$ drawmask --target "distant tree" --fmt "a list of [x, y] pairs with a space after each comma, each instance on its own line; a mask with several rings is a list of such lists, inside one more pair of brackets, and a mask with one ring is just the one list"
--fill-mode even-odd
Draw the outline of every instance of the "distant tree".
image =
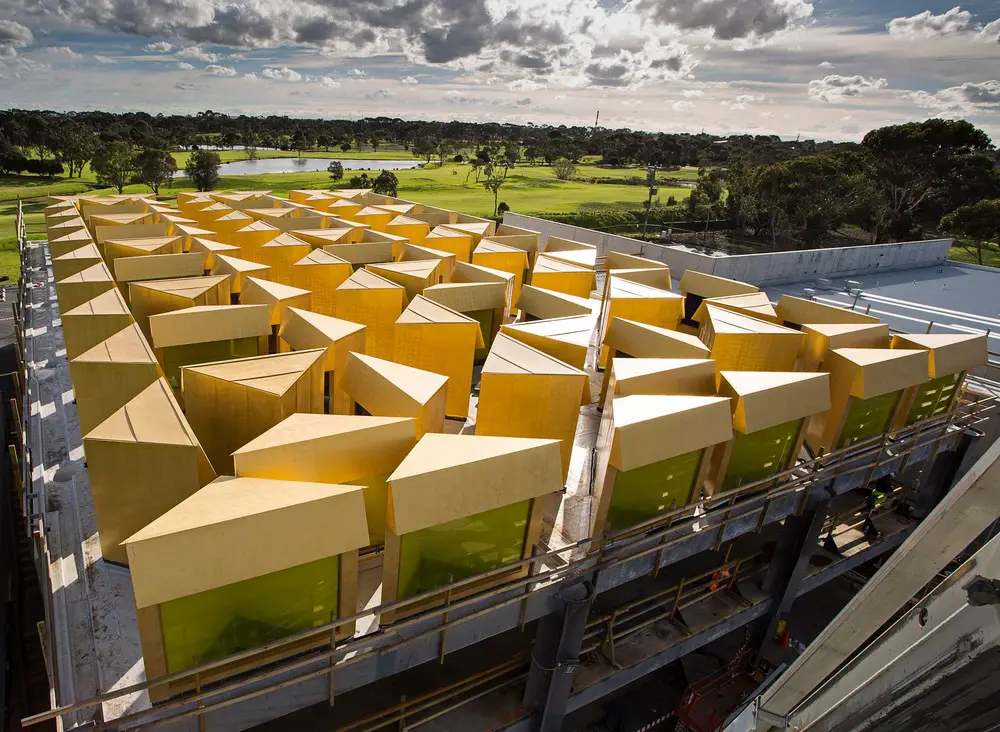
[[396, 175], [392, 172], [388, 170], [382, 170], [374, 180], [372, 186], [373, 192], [382, 195], [396, 197], [398, 190], [398, 180]]
[[439, 162], [439, 166], [443, 167], [445, 158], [454, 151], [454, 144], [449, 140], [442, 139], [437, 141], [435, 148]]
[[26, 169], [28, 161], [25, 155], [11, 145], [0, 146], [0, 173], [8, 175], [17, 175]]
[[379, 134], [377, 132], [373, 132], [368, 135], [368, 140], [371, 145], [374, 152], [377, 152], [379, 145], [381, 141]]
[[423, 137], [413, 143], [411, 152], [414, 156], [423, 157], [428, 165], [435, 152], [436, 146], [431, 138]]
[[343, 165], [340, 161], [334, 160], [328, 166], [327, 170], [330, 176], [333, 181], [339, 181], [343, 179], [344, 175], [344, 170]]
[[349, 181], [349, 187], [353, 189], [360, 189], [371, 188], [373, 185], [373, 181], [366, 172], [360, 173], [362, 174], [351, 177]]
[[323, 147], [325, 151], [329, 152], [330, 140], [328, 135], [324, 133], [320, 133], [316, 139], [316, 143], [319, 147]]
[[220, 145], [232, 149], [240, 142], [240, 135], [234, 130], [227, 130], [220, 135], [218, 139]]
[[145, 149], [136, 157], [136, 170], [133, 181], [149, 186], [153, 191], [158, 196], [160, 186], [169, 183], [177, 170], [176, 160], [168, 151], [160, 149]]
[[120, 195], [125, 185], [132, 179], [136, 169], [136, 154], [132, 144], [121, 140], [109, 142], [104, 142], [97, 146], [91, 161], [91, 167], [97, 178], [98, 183], [105, 186], [114, 186]]
[[248, 161], [249, 160], [258, 160], [258, 149], [259, 137], [254, 131], [249, 129], [244, 131], [241, 141], [246, 151]]
[[989, 241], [1000, 245], [1000, 199], [985, 199], [974, 203], [961, 206], [941, 220], [941, 229], [957, 237], [961, 246], [975, 256], [978, 264], [984, 265], [984, 251]]
[[210, 191], [217, 185], [219, 178], [219, 167], [222, 161], [217, 153], [205, 150], [197, 150], [190, 155], [185, 165], [185, 173], [191, 180], [198, 191]]
[[496, 210], [496, 215], [501, 216], [510, 210], [509, 205], [505, 202], [500, 202]]
[[350, 151], [352, 147], [352, 143], [350, 138], [344, 138], [341, 142], [340, 147], [341, 151], [346, 152]]
[[26, 161], [24, 170], [29, 173], [52, 178], [63, 173], [64, 169], [61, 162], [53, 159], [45, 159], [29, 158]]
[[68, 165], [70, 177], [82, 175], [82, 169], [91, 158], [95, 150], [96, 142], [96, 137], [90, 128], [73, 121], [69, 121], [61, 127], [58, 137], [58, 151], [60, 159]]
[[298, 128], [292, 138], [291, 147], [297, 151], [298, 157], [302, 157], [303, 152], [313, 147], [314, 142], [308, 131], [302, 128]]
[[561, 180], [567, 180], [573, 176], [577, 170], [577, 165], [573, 162], [564, 158], [554, 161], [552, 164], [556, 177]]

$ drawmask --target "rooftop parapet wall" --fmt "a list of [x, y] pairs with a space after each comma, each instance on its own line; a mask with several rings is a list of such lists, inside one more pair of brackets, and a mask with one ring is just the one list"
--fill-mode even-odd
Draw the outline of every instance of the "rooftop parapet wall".
[[669, 264], [672, 276], [677, 279], [688, 269], [759, 285], [794, 282], [815, 277], [833, 277], [934, 265], [945, 260], [953, 240], [945, 239], [848, 247], [737, 255], [705, 255], [682, 246], [666, 246], [519, 214], [505, 213], [504, 223], [540, 231], [544, 241], [550, 236], [575, 240], [597, 246], [600, 258], [610, 251], [635, 254]]

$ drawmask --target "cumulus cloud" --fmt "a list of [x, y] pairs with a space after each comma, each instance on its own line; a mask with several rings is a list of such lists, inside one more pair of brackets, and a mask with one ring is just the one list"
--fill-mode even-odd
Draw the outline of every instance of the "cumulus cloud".
[[237, 72], [235, 68], [214, 64], [212, 64], [205, 67], [205, 73], [212, 76], [229, 77], [233, 77], [237, 75]]
[[202, 47], [197, 45], [184, 48], [177, 51], [176, 55], [179, 57], [194, 59], [208, 63], [214, 63], [218, 61], [220, 57], [218, 54], [205, 51]]
[[269, 67], [262, 70], [261, 75], [266, 78], [278, 81], [293, 82], [298, 82], [303, 76], [296, 71], [287, 67], [275, 68]]
[[992, 80], [978, 83], [968, 82], [961, 85], [947, 88], [934, 93], [919, 91], [904, 94], [901, 98], [924, 108], [931, 109], [938, 113], [956, 117], [1000, 111], [1000, 81]]
[[693, 108], [695, 106], [691, 101], [683, 100], [671, 102], [672, 109], [676, 111], [680, 111]]
[[705, 96], [704, 91], [695, 89], [696, 90], [686, 90], [682, 92], [682, 96], [686, 98], [701, 98]]
[[192, 64], [185, 62], [178, 62], [176, 65], [179, 70], [186, 71], [190, 71], [195, 68]]
[[328, 76], [324, 76], [318, 81], [326, 88], [331, 88], [329, 89], [338, 88], [341, 86], [341, 82], [340, 82], [333, 78]]
[[1000, 19], [998, 19], [985, 25], [978, 33], [976, 39], [999, 43], [1000, 43]]
[[518, 79], [507, 84], [507, 88], [513, 91], [534, 91], [545, 87], [545, 84], [536, 81], [531, 79]]
[[750, 105], [763, 100], [763, 97], [759, 98], [751, 94], [741, 94], [732, 99], [722, 100], [719, 104], [734, 110], [741, 110], [745, 109]]
[[[45, 73], [51, 70], [51, 64], [36, 61], [25, 57], [17, 57], [15, 60], [15, 67], [19, 72], [23, 72], [31, 74]], [[20, 79], [20, 73], [16, 74]]]
[[404, 85], [417, 85], [419, 82], [415, 77], [411, 76], [407, 76], [400, 79], [400, 83]]
[[834, 64], [828, 61], [824, 61], [818, 64], [819, 69], [820, 68], [829, 69], [835, 68]]
[[255, 81], [259, 78], [256, 73], [252, 72], [249, 72], [244, 74], [243, 78], [247, 80]]
[[888, 83], [885, 78], [867, 77], [859, 75], [850, 76], [828, 75], [822, 79], [810, 81], [808, 85], [808, 94], [811, 99], [826, 102], [833, 102], [845, 97], [857, 97], [870, 90], [876, 90], [886, 87]]
[[183, 81], [178, 81], [173, 84], [174, 88], [183, 91], [189, 91], [201, 89], [199, 85], [194, 83]]
[[58, 58], [63, 59], [73, 60], [81, 58], [81, 54], [77, 53], [67, 46], [49, 46], [41, 48], [41, 51], [48, 55]]
[[349, 76], [356, 78], [364, 78], [368, 76], [367, 72], [358, 68], [354, 68], [347, 72]]
[[112, 65], [117, 63], [116, 59], [107, 56], [101, 55], [95, 55], [94, 58], [98, 63], [106, 65]]
[[33, 42], [33, 35], [30, 29], [20, 23], [10, 20], [0, 20], [0, 58], [12, 58], [17, 55], [17, 49], [30, 44]]
[[454, 90], [449, 90], [443, 94], [443, 100], [449, 104], [468, 105], [481, 104], [486, 101], [483, 97], [471, 96], [462, 91]]
[[766, 39], [800, 24], [812, 16], [814, 6], [804, 0], [637, 0], [636, 5], [644, 11], [651, 12], [654, 20], [661, 23], [675, 26], [683, 30], [707, 30], [720, 40], [743, 40]]
[[384, 88], [380, 88], [370, 91], [365, 94], [365, 97], [369, 99], [386, 99], [394, 96], [394, 93], [388, 89]]
[[500, 76], [505, 82], [523, 77], [551, 86], [587, 86], [631, 87], [684, 77], [697, 63], [687, 48], [675, 40], [682, 32], [708, 33], [721, 41], [762, 42], [806, 22], [814, 11], [809, 0], [560, 0], [339, 0], [335, 3], [298, 0], [44, 0], [58, 9], [59, 22], [78, 28], [148, 37], [151, 51], [159, 52], [168, 37], [189, 45], [177, 52], [180, 58], [216, 64], [221, 55], [202, 50], [201, 44], [247, 49], [310, 45], [336, 57], [400, 53], [411, 63], [438, 65], [482, 77]]
[[924, 39], [940, 37], [968, 30], [972, 16], [970, 12], [955, 6], [946, 12], [935, 16], [931, 11], [926, 10], [914, 16], [893, 18], [886, 26], [890, 36], [906, 39]]
[[147, 44], [143, 48], [143, 50], [150, 53], [169, 53], [174, 49], [174, 45], [165, 41], [161, 41]]

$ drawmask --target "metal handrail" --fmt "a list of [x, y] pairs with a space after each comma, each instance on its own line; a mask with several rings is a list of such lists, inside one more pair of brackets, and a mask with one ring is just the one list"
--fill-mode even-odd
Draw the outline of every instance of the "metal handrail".
[[[183, 713], [179, 717], [202, 714], [334, 671], [339, 667], [382, 653], [384, 649], [361, 648], [385, 633], [399, 634], [402, 629], [451, 613], [451, 618], [415, 635], [406, 634], [405, 641], [442, 632], [454, 625], [514, 603], [525, 603], [533, 593], [667, 549], [676, 539], [667, 543], [667, 535], [696, 519], [722, 535], [732, 520], [754, 514], [754, 510], [731, 516], [740, 499], [762, 500], [761, 525], [772, 501], [802, 491], [806, 500], [813, 486], [868, 468], [882, 457], [885, 439], [882, 435], [813, 459], [775, 476], [700, 501], [704, 512], [692, 517], [690, 505], [680, 508], [621, 532], [586, 538], [569, 545], [516, 562], [404, 600], [386, 604], [227, 657], [137, 683], [23, 719], [21, 724], [28, 726], [166, 684], [183, 681], [198, 682], [203, 675], [261, 655], [261, 666], [268, 665], [269, 670], [191, 695], [177, 697], [156, 706], [115, 720], [117, 725], [242, 688], [250, 684], [329, 660], [329, 665], [271, 686]], [[442, 597], [454, 598], [457, 590], [527, 566], [529, 574], [483, 592], [455, 600], [406, 619], [317, 652], [301, 652], [301, 646], [309, 641], [327, 640], [343, 625]], [[953, 411], [929, 418], [893, 433], [893, 460], [948, 438], [950, 428], [973, 408], [994, 400], [989, 396], [970, 402], [959, 403]], [[543, 561], [580, 550], [591, 550], [596, 543], [600, 548], [557, 568], [531, 574]], [[520, 593], [456, 618], [455, 611], [484, 600], [521, 589]], [[272, 655], [283, 650], [300, 654], [275, 664]], [[223, 683], [229, 676], [212, 682]], [[930, 436], [939, 427], [940, 435]]]

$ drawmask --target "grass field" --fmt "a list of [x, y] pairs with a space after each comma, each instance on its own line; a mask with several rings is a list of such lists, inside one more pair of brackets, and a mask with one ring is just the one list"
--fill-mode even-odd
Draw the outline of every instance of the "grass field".
[[[645, 175], [642, 168], [605, 168], [592, 164], [580, 164], [573, 181], [559, 181], [549, 165], [521, 165], [512, 169], [499, 193], [499, 201], [506, 202], [512, 211], [528, 214], [568, 213], [597, 209], [638, 208], [648, 195], [644, 186], [585, 182], [597, 178], [625, 178]], [[28, 176], [0, 176], [0, 275], [17, 276], [18, 265], [14, 235], [17, 198], [24, 198], [29, 237], [44, 238], [42, 210], [45, 196], [71, 195], [88, 191], [114, 193], [114, 189], [100, 189], [88, 165], [80, 178], [47, 180]], [[468, 165], [449, 163], [440, 168], [435, 161], [425, 168], [395, 171], [399, 184], [399, 197], [479, 216], [488, 216], [493, 214], [493, 196], [468, 173]], [[220, 177], [219, 189], [269, 190], [279, 195], [301, 188], [329, 188], [332, 182], [326, 172], [297, 172], [293, 173]], [[310, 157], [342, 157], [380, 159], [415, 159], [402, 150], [352, 151], [347, 154], [332, 150], [304, 153]], [[159, 198], [170, 205], [178, 192], [194, 190], [187, 178], [178, 178], [170, 188], [161, 188]], [[681, 202], [690, 194], [690, 189], [681, 187], [659, 187], [659, 198], [664, 204], [671, 195]], [[218, 151], [224, 162], [247, 159], [244, 150]], [[698, 175], [694, 168], [667, 173], [673, 178], [694, 179]], [[259, 157], [296, 157], [295, 152], [259, 151]], [[135, 184], [125, 187], [126, 192], [151, 193], [147, 186]], [[378, 171], [345, 171], [344, 185], [351, 176], [366, 172], [373, 177]], [[173, 153], [181, 168], [190, 153]]]
[[[954, 244], [949, 251], [948, 257], [950, 260], [967, 263], [978, 264], [977, 258], [972, 250], [964, 248], [958, 244]], [[1000, 267], [1000, 246], [996, 243], [989, 243], [984, 246], [983, 251], [983, 266]]]

